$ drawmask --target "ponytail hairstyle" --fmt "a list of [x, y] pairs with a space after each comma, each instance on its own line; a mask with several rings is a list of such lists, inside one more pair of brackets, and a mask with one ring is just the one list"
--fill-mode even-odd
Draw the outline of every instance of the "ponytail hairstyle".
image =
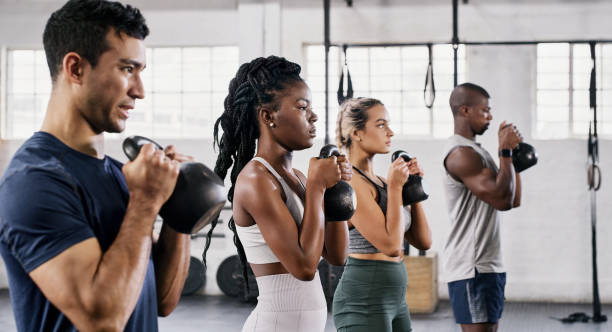
[[[216, 120], [214, 128], [214, 143], [219, 149], [219, 154], [213, 171], [224, 180], [231, 166], [231, 186], [228, 193], [228, 202], [233, 203], [234, 190], [238, 175], [243, 168], [255, 155], [256, 142], [260, 134], [258, 119], [258, 111], [263, 106], [269, 106], [273, 111], [278, 111], [277, 93], [286, 88], [288, 84], [304, 80], [300, 76], [301, 67], [297, 64], [277, 56], [270, 56], [266, 58], [260, 57], [241, 65], [235, 77], [230, 81], [228, 94], [224, 102], [224, 110], [221, 116]], [[244, 248], [237, 235], [235, 222], [232, 216], [227, 224], [234, 234], [233, 239], [242, 265], [245, 284], [245, 299], [249, 293], [248, 276], [248, 268]], [[208, 234], [203, 256], [204, 264], [206, 264], [206, 253], [210, 245], [212, 231], [216, 225], [216, 220], [211, 223], [211, 228]], [[223, 132], [219, 139], [220, 127]]]
[[379, 105], [385, 106], [379, 99], [359, 97], [357, 98], [349, 98], [342, 103], [339, 109], [336, 130], [336, 142], [339, 149], [344, 149], [347, 153], [352, 143], [351, 134], [354, 130], [363, 130], [368, 119], [367, 111], [374, 106]]

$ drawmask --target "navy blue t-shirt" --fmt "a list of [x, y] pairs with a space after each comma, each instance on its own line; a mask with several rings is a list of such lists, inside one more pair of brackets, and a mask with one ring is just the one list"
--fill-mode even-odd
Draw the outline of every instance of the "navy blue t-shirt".
[[[19, 331], [77, 331], [69, 319], [47, 300], [41, 291], [29, 276], [30, 272], [70, 247], [92, 237], [96, 237], [103, 253], [110, 247], [117, 235], [124, 217], [129, 197], [128, 189], [121, 171], [122, 164], [107, 156], [101, 160], [75, 151], [48, 133], [37, 132], [21, 146], [14, 156], [0, 181], [0, 252], [5, 263], [8, 276], [10, 296], [17, 325]], [[157, 331], [157, 305], [154, 268], [151, 255], [143, 287], [137, 304], [126, 326], [125, 331]]]

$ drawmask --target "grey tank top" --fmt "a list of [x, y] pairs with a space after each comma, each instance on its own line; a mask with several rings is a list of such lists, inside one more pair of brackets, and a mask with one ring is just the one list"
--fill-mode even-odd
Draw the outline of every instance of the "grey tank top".
[[483, 273], [499, 273], [504, 272], [501, 255], [500, 228], [500, 219], [499, 212], [490, 205], [479, 199], [461, 182], [456, 180], [446, 171], [445, 162], [447, 157], [455, 148], [462, 147], [472, 148], [481, 157], [482, 165], [497, 173], [498, 168], [491, 155], [476, 142], [459, 135], [450, 136], [446, 146], [443, 163], [445, 172], [444, 183], [448, 212], [451, 224], [451, 229], [444, 250], [444, 265], [448, 282], [464, 279], [473, 278], [476, 270]]
[[[348, 253], [376, 253], [381, 252], [373, 245], [353, 226], [349, 230], [349, 247]], [[373, 181], [361, 171], [357, 168], [353, 167], [359, 174], [365, 178], [374, 186], [377, 193], [376, 201], [386, 218], [387, 196], [387, 188], [386, 183], [382, 182], [384, 186], [380, 186]], [[409, 230], [411, 223], [411, 213], [409, 208], [406, 208], [403, 212], [405, 227], [405, 231]]]

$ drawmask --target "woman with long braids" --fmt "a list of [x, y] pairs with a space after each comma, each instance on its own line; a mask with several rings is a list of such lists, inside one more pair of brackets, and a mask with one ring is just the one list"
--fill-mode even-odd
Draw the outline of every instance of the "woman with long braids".
[[404, 239], [417, 248], [425, 250], [431, 246], [431, 233], [421, 203], [416, 203], [407, 208], [402, 207], [402, 188], [410, 173], [424, 175], [416, 159], [406, 162], [400, 157], [390, 165], [386, 179], [374, 174], [373, 158], [377, 154], [385, 154], [389, 152], [393, 132], [390, 128], [388, 112], [380, 101], [372, 98], [357, 98], [344, 101], [338, 114], [337, 131], [337, 145], [346, 151], [356, 173], [350, 182], [356, 193], [357, 199], [357, 210], [349, 222], [350, 235], [349, 256], [342, 276], [334, 296], [333, 307], [334, 322], [338, 331], [363, 332], [386, 332], [411, 331], [410, 315], [405, 299], [407, 279], [402, 255]]
[[[317, 269], [321, 255], [336, 266], [344, 263], [348, 241], [348, 231], [346, 222], [325, 223], [322, 199], [325, 191], [341, 179], [350, 179], [351, 169], [344, 156], [310, 160], [307, 179], [301, 172], [292, 168], [292, 152], [312, 147], [315, 134], [316, 115], [312, 110], [309, 88], [300, 76], [300, 66], [275, 55], [265, 58], [258, 58], [242, 65], [230, 83], [223, 113], [215, 125], [214, 136], [220, 150], [214, 171], [223, 179], [233, 163], [228, 199], [232, 204], [233, 216], [229, 224], [235, 234], [234, 239], [242, 262], [246, 257], [255, 275], [259, 291], [258, 304], [245, 323], [241, 331], [324, 331], [327, 315], [326, 303]], [[219, 141], [219, 126], [224, 131]]]

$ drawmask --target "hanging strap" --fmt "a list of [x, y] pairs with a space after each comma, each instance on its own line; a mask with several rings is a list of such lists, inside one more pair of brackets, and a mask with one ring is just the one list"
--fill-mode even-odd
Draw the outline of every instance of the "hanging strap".
[[[337, 98], [340, 106], [347, 98], [352, 98], [354, 93], [352, 85], [352, 81], [349, 70], [347, 60], [347, 51], [348, 45], [343, 45], [344, 60], [344, 64], [342, 69], [337, 92]], [[344, 69], [347, 73], [347, 88], [346, 95], [344, 92]]]
[[435, 87], [433, 69], [432, 43], [427, 45], [428, 48], [429, 60], [427, 68], [424, 89], [423, 91], [424, 95], [424, 100], [426, 108], [432, 109], [435, 99]]
[[590, 44], [590, 50], [592, 63], [592, 67], [590, 75], [589, 97], [589, 101], [590, 107], [593, 113], [593, 123], [592, 121], [593, 131], [589, 136], [589, 147], [588, 151], [593, 163], [597, 163], [599, 159], [598, 149], [597, 118], [597, 95], [596, 72], [596, 61], [595, 46], [595, 42], [591, 41]]

